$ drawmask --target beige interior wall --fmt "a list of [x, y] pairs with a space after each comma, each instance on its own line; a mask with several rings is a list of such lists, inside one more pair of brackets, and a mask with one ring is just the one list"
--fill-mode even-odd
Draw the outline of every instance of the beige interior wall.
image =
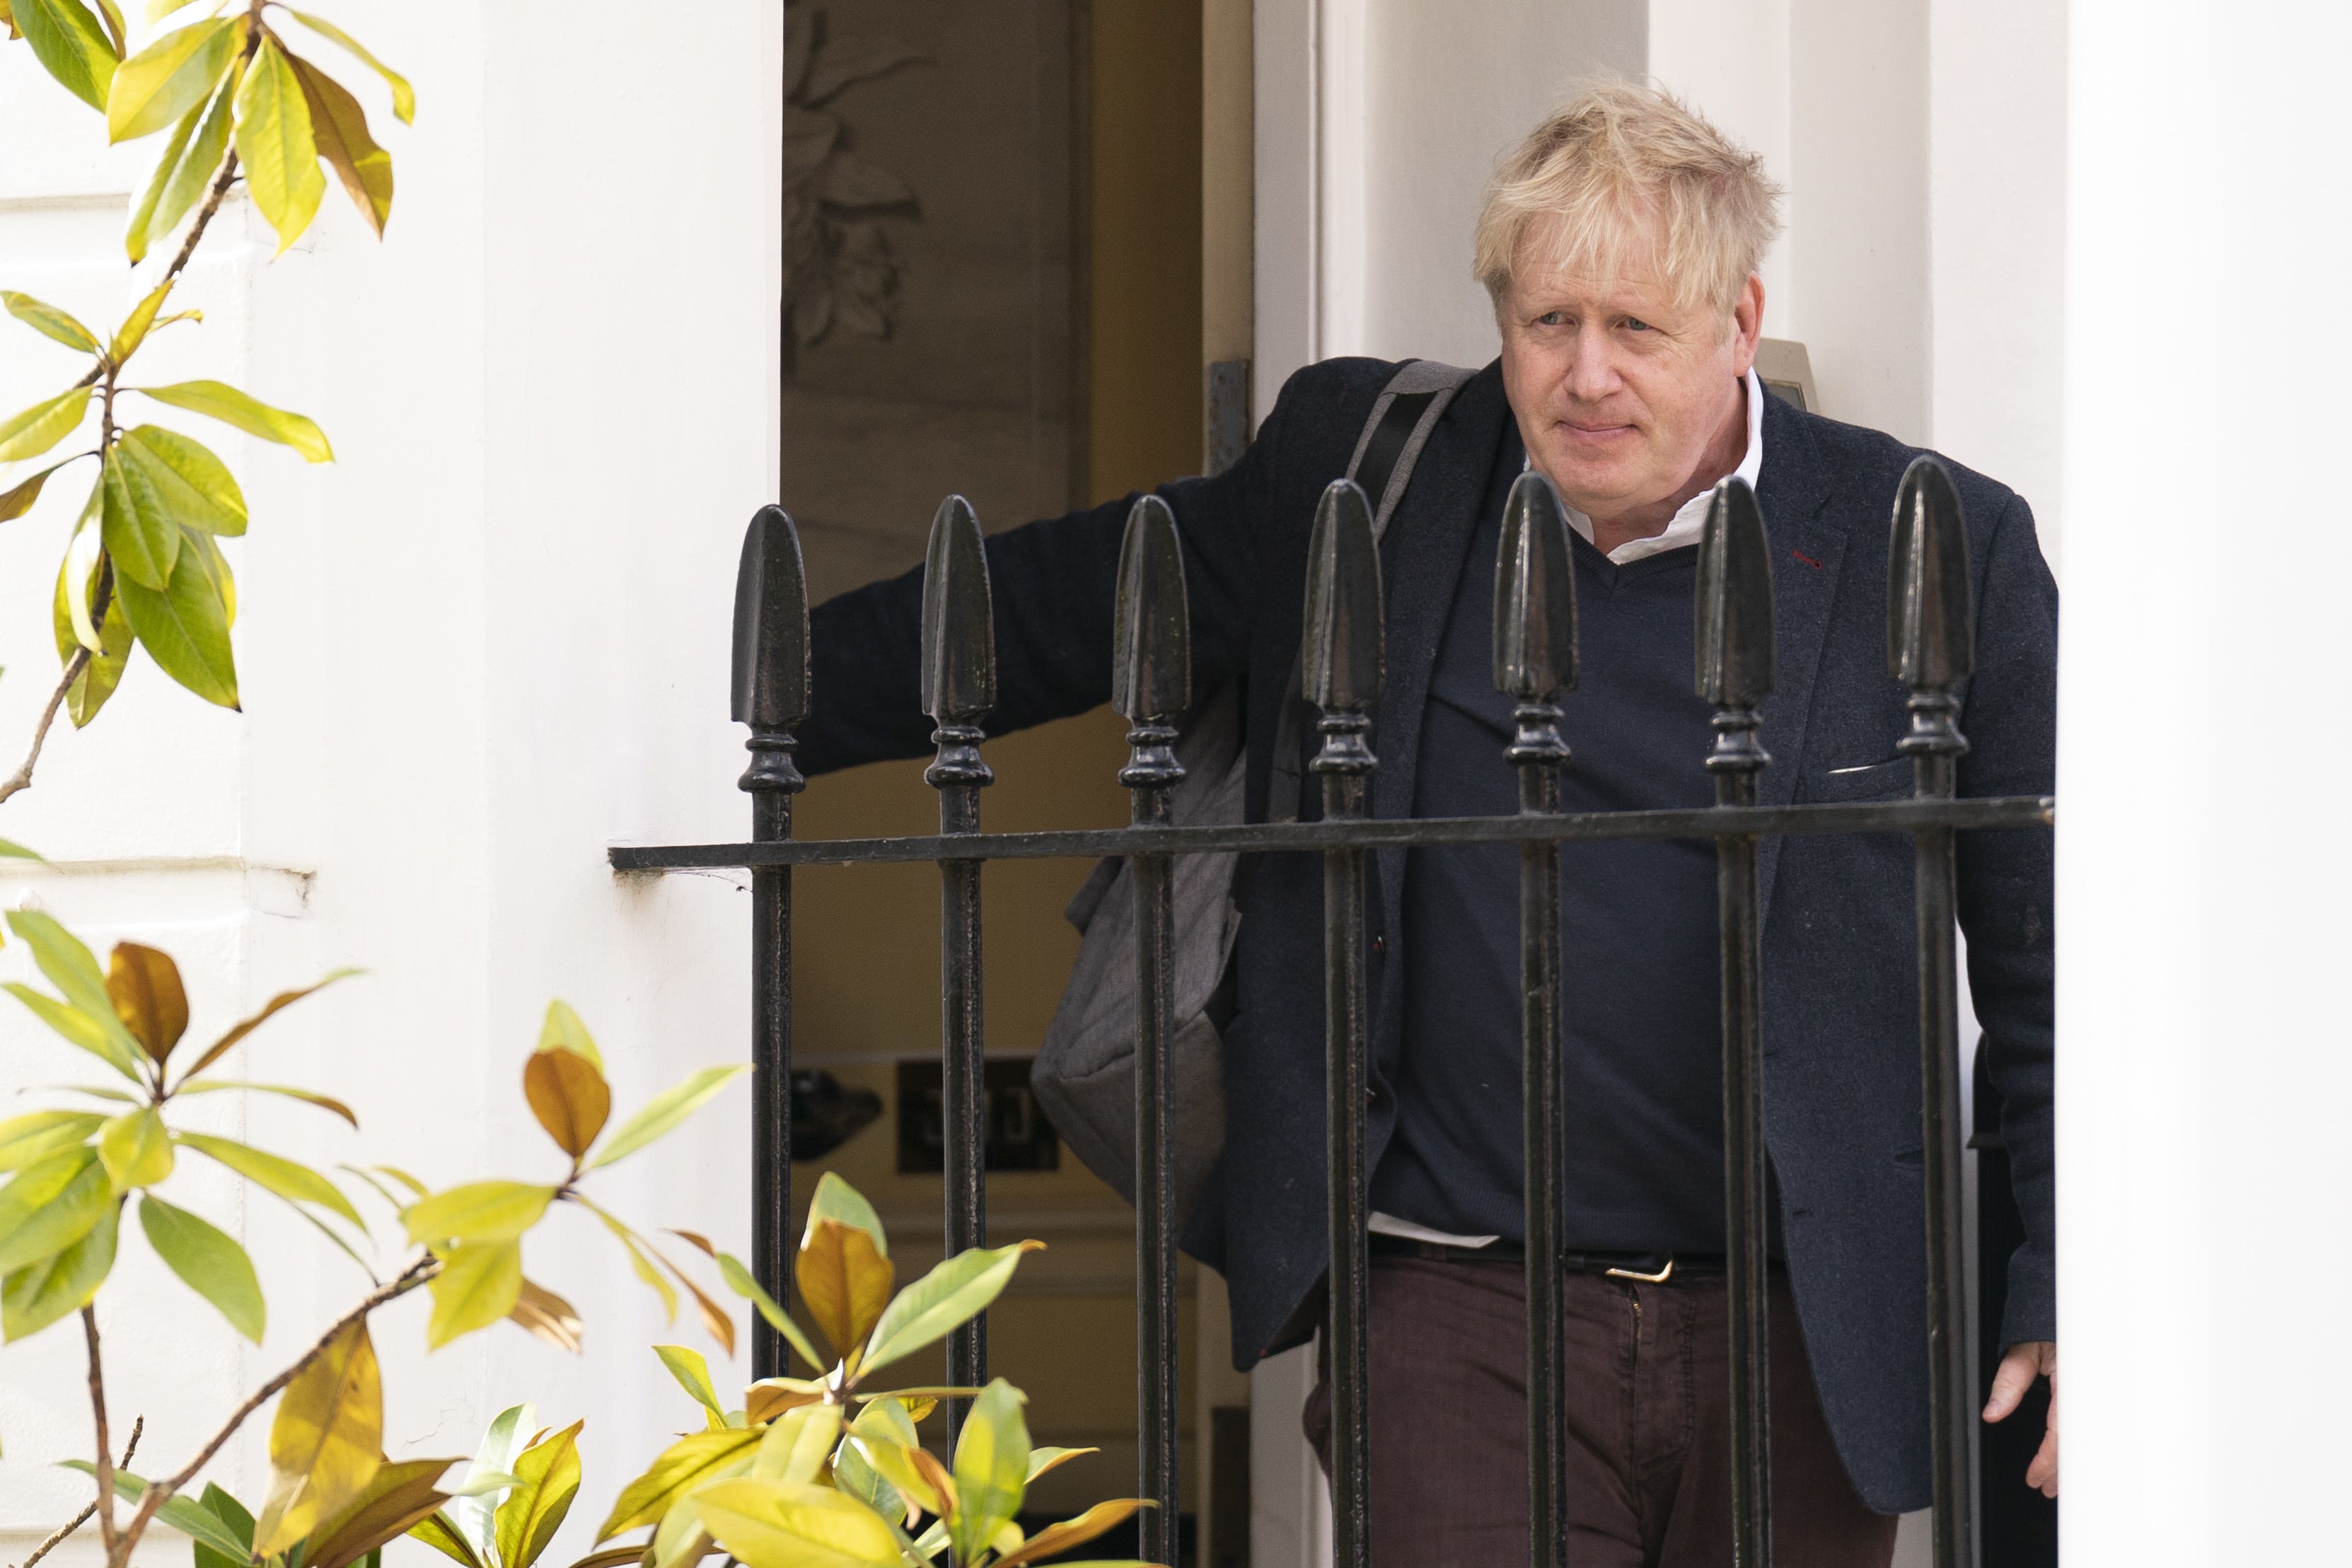
[[[1076, 248], [1087, 256], [1085, 497], [1100, 501], [1200, 467], [1203, 263], [1202, 188], [1202, 0], [1081, 6], [1076, 89], [1088, 175]], [[920, 865], [803, 870], [795, 879], [795, 1057], [885, 1097], [885, 1115], [826, 1160], [795, 1167], [796, 1195], [803, 1204], [820, 1169], [835, 1169], [871, 1196], [890, 1230], [902, 1280], [938, 1260], [941, 1241], [940, 1177], [896, 1171], [895, 1063], [907, 1057], [936, 1057], [940, 1037], [938, 873]], [[1034, 1237], [1047, 1243], [990, 1317], [992, 1369], [1026, 1390], [1035, 1441], [1102, 1447], [1103, 1456], [1056, 1469], [1032, 1497], [1040, 1509], [1071, 1506], [1133, 1490], [1135, 1405], [1132, 1210], [1064, 1148], [1057, 1171], [992, 1173], [987, 1185], [992, 1240]], [[983, 877], [985, 1029], [991, 1056], [1029, 1054], [1042, 1039], [1077, 945], [1060, 912], [1088, 867], [1074, 861], [991, 864]], [[1119, 824], [1129, 810], [1115, 776], [1125, 757], [1123, 720], [1105, 710], [990, 741], [983, 751], [997, 778], [982, 798], [982, 824], [992, 831]], [[809, 838], [935, 831], [938, 802], [917, 761], [867, 767], [814, 780], [796, 809], [796, 832]], [[1192, 1279], [1187, 1267], [1179, 1343], [1193, 1343]], [[939, 1376], [937, 1359], [908, 1367], [910, 1383]], [[1194, 1406], [1188, 1355], [1182, 1408]], [[986, 516], [992, 529], [1027, 519]], [[899, 543], [913, 559], [919, 538]]]

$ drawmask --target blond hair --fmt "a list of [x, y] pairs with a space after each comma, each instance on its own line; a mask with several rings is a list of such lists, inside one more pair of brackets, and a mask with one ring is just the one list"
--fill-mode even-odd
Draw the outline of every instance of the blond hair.
[[1532, 236], [1549, 242], [1552, 261], [1590, 277], [1611, 281], [1629, 267], [1654, 268], [1685, 310], [1705, 304], [1727, 312], [1780, 228], [1778, 208], [1783, 189], [1765, 175], [1761, 157], [1740, 147], [1674, 96], [1648, 86], [1615, 81], [1590, 85], [1549, 115], [1496, 168], [1475, 234], [1474, 274], [1499, 305], [1511, 284], [1514, 266]]

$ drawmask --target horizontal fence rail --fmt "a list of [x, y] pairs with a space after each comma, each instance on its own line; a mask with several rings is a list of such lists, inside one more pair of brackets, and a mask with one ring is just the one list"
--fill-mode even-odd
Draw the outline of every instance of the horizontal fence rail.
[[[1937, 1568], [1973, 1568], [1973, 1479], [1962, 1260], [1954, 839], [1962, 831], [2050, 827], [2055, 802], [2045, 797], [1958, 798], [1959, 689], [1973, 667], [1973, 620], [1964, 525], [1949, 476], [1924, 456], [1904, 476], [1893, 517], [1887, 668], [1908, 689], [1910, 799], [1759, 806], [1758, 779], [1770, 764], [1757, 710], [1774, 685], [1772, 598], [1766, 529], [1753, 493], [1737, 478], [1717, 486], [1700, 548], [1694, 688], [1715, 707], [1714, 807], [1578, 813], [1559, 809], [1570, 753], [1559, 727], [1578, 673], [1572, 554], [1565, 515], [1549, 480], [1530, 472], [1513, 486], [1504, 520], [1495, 588], [1494, 680], [1514, 702], [1519, 812], [1512, 817], [1370, 819], [1371, 720], [1385, 671], [1379, 552], [1364, 493], [1344, 479], [1326, 489], [1313, 520], [1300, 695], [1316, 707], [1321, 821], [1173, 826], [1177, 722], [1192, 705], [1188, 615], [1178, 521], [1157, 496], [1134, 505], [1119, 556], [1114, 622], [1113, 703], [1129, 722], [1129, 827], [991, 834], [979, 828], [985, 719], [996, 698], [992, 602], [980, 522], [960, 497], [939, 507], [927, 555], [921, 623], [922, 705], [938, 726], [927, 780], [940, 793], [939, 834], [812, 841], [792, 838], [793, 730], [809, 713], [809, 626], [798, 536], [782, 510], [763, 507], [748, 531], [738, 583], [732, 716], [751, 728], [753, 838], [742, 843], [611, 847], [618, 873], [750, 868], [754, 892], [754, 1274], [778, 1301], [790, 1288], [791, 871], [794, 866], [937, 862], [941, 872], [943, 1183], [949, 1250], [986, 1245], [980, 875], [990, 860], [1129, 856], [1136, 897], [1139, 1480], [1145, 1559], [1173, 1564], [1178, 1550], [1175, 1169], [1168, 1053], [1175, 1037], [1173, 860], [1190, 854], [1312, 852], [1324, 856], [1328, 1314], [1336, 1563], [1370, 1564], [1367, 855], [1376, 849], [1507, 842], [1519, 846], [1531, 1563], [1566, 1568], [1569, 1385], [1563, 1358], [1564, 1022], [1574, 984], [1560, 950], [1560, 845], [1572, 841], [1710, 840], [1718, 858], [1733, 1552], [1739, 1568], [1766, 1568], [1771, 1541], [1759, 841], [1771, 836], [1896, 831], [1915, 840], [1935, 1531]], [[988, 1377], [984, 1317], [949, 1340], [949, 1383], [973, 1387]], [[777, 1334], [754, 1327], [754, 1375], [784, 1372]]]

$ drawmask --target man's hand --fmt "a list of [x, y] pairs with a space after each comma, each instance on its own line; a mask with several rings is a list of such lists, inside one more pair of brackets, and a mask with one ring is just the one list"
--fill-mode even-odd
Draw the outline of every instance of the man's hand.
[[2053, 1342], [2023, 1342], [2009, 1347], [1998, 1367], [1983, 1417], [1988, 1422], [1999, 1422], [2014, 1413], [2037, 1376], [2047, 1375], [2051, 1384], [2051, 1400], [2045, 1437], [2026, 1473], [2024, 1481], [2049, 1498], [2056, 1499], [2058, 1477], [2058, 1417], [2056, 1347]]

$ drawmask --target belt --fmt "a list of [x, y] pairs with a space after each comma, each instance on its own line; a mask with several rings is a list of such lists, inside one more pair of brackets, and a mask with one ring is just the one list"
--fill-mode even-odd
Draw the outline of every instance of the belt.
[[[1720, 1275], [1725, 1268], [1722, 1256], [1625, 1251], [1564, 1251], [1558, 1256], [1562, 1271], [1597, 1275], [1645, 1283], [1664, 1284], [1678, 1275]], [[1370, 1253], [1376, 1257], [1408, 1257], [1437, 1261], [1523, 1266], [1527, 1257], [1520, 1242], [1499, 1240], [1483, 1247], [1465, 1247], [1373, 1232], [1368, 1237]]]

